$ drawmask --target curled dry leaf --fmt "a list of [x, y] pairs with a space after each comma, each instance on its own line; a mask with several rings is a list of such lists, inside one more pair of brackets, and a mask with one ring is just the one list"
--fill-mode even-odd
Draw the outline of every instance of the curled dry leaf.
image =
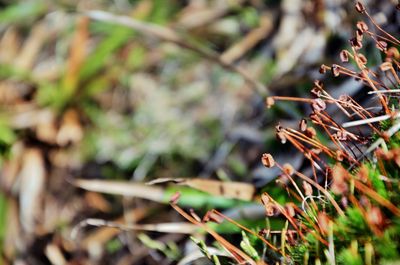
[[83, 137], [83, 130], [79, 120], [79, 116], [77, 112], [77, 111], [71, 109], [66, 112], [63, 117], [62, 123], [57, 135], [56, 141], [60, 146], [64, 146], [70, 143], [75, 143], [80, 141]]

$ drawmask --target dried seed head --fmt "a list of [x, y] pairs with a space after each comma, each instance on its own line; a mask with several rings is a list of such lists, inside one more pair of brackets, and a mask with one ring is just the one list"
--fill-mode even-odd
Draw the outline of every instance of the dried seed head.
[[312, 148], [310, 151], [315, 154], [318, 155], [322, 152], [322, 149], [318, 148]]
[[351, 39], [350, 40], [350, 44], [353, 48], [354, 46], [354, 49], [358, 50], [362, 48], [362, 42], [360, 42], [357, 38], [353, 38]]
[[275, 126], [276, 132], [281, 132], [283, 129], [283, 127], [279, 124]]
[[367, 59], [363, 54], [359, 53], [357, 59], [358, 57], [358, 61], [364, 66], [366, 65], [367, 61]]
[[356, 37], [357, 41], [362, 42], [363, 38], [363, 32], [361, 30], [357, 29], [356, 32]]
[[334, 77], [338, 77], [340, 73], [340, 69], [338, 65], [334, 64], [333, 64], [331, 68], [331, 71], [334, 76]]
[[314, 80], [313, 84], [314, 82], [314, 86], [315, 86], [320, 89], [324, 88], [323, 87], [323, 85], [322, 81], [318, 80]]
[[384, 72], [385, 71], [389, 71], [393, 66], [392, 67], [392, 63], [389, 62], [385, 62], [381, 64], [379, 68], [380, 68], [380, 70]]
[[265, 167], [270, 168], [274, 166], [275, 164], [275, 162], [271, 154], [264, 153], [262, 156], [262, 163]]
[[311, 95], [316, 98], [319, 98], [320, 97], [322, 93], [320, 88], [316, 87], [313, 87], [311, 90]]
[[321, 74], [325, 74], [327, 70], [331, 69], [327, 66], [323, 64], [322, 64], [319, 69], [319, 71]]
[[290, 217], [294, 217], [295, 215], [295, 211], [293, 205], [290, 203], [289, 203], [285, 205], [286, 211], [286, 212]]
[[339, 103], [342, 107], [347, 108], [351, 106], [352, 104], [351, 105], [351, 101], [348, 96], [349, 95], [340, 95], [338, 99]]
[[279, 132], [277, 134], [277, 138], [282, 142], [280, 143], [284, 144], [288, 141], [287, 140], [286, 136], [284, 132]]
[[368, 27], [366, 23], [363, 21], [358, 21], [356, 27], [357, 25], [357, 30], [358, 28], [361, 32], [365, 32], [368, 31]]
[[356, 11], [360, 13], [364, 13], [366, 10], [363, 4], [358, 1], [357, 2], [355, 6]]
[[282, 168], [284, 173], [290, 176], [292, 176], [294, 172], [294, 168], [290, 165], [291, 164], [285, 163]]
[[379, 41], [376, 43], [376, 47], [380, 50], [383, 51], [383, 52], [387, 50], [387, 46], [388, 46], [386, 42], [384, 41]]
[[261, 229], [258, 233], [258, 235], [263, 237], [267, 235], [269, 231], [265, 228]]
[[398, 59], [400, 56], [400, 54], [397, 48], [395, 47], [390, 47], [387, 51], [387, 58], [393, 58]]
[[305, 130], [306, 132], [307, 127], [307, 123], [306, 119], [301, 119], [301, 121], [299, 123], [299, 127], [300, 131], [304, 132]]
[[344, 130], [339, 130], [341, 131], [337, 131], [335, 135], [336, 139], [338, 139], [340, 141], [346, 141], [347, 139], [348, 133]]
[[316, 136], [316, 130], [312, 127], [308, 127], [305, 133], [309, 138], [315, 138]]
[[303, 186], [304, 192], [306, 195], [307, 196], [311, 196], [313, 192], [312, 186], [308, 183], [305, 181], [303, 181]]
[[266, 194], [262, 194], [261, 196], [261, 200], [265, 208], [266, 214], [268, 216], [273, 216], [275, 212], [275, 207], [273, 203]]
[[267, 108], [271, 108], [275, 103], [275, 99], [274, 101], [273, 97], [268, 97], [267, 96], [266, 101]]
[[341, 162], [341, 160], [342, 162], [344, 158], [344, 154], [342, 150], [337, 150], [336, 153], [336, 160]]
[[318, 112], [322, 111], [326, 109], [326, 105], [325, 101], [319, 98], [313, 100], [312, 107], [314, 111]]
[[346, 50], [342, 50], [340, 53], [340, 58], [343, 63], [348, 62], [349, 60], [349, 52]]

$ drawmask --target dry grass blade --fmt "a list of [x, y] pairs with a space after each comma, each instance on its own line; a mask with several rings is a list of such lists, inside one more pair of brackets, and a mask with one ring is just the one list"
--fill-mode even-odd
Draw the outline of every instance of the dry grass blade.
[[187, 179], [178, 178], [180, 179], [166, 178], [156, 179], [146, 184], [151, 185], [160, 183], [171, 182], [176, 183], [180, 185], [184, 185], [216, 196], [221, 196], [223, 197], [237, 199], [250, 201], [253, 197], [255, 192], [255, 187], [251, 184], [240, 182], [225, 182], [217, 180], [203, 179], [199, 178]]
[[158, 202], [164, 202], [164, 189], [157, 187], [152, 187], [141, 183], [137, 183], [117, 181], [91, 180], [78, 179], [73, 181], [74, 185], [83, 189], [91, 191], [104, 193], [118, 195], [136, 197]]
[[20, 174], [20, 221], [26, 233], [35, 233], [36, 223], [41, 213], [40, 206], [45, 183], [46, 174], [44, 160], [41, 152], [37, 149], [32, 148], [24, 151], [22, 168]]
[[120, 230], [129, 231], [149, 231], [165, 233], [191, 234], [197, 232], [199, 228], [195, 225], [190, 223], [185, 222], [169, 223], [145, 224], [123, 224], [116, 222], [108, 221], [101, 219], [88, 218], [82, 221], [77, 225], [74, 228], [71, 233], [71, 238], [76, 238], [77, 235], [80, 229], [87, 226], [106, 227], [115, 228]]

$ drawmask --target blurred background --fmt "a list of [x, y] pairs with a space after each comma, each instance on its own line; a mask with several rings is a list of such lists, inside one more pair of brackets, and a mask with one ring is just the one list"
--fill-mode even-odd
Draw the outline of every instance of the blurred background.
[[[250, 183], [260, 190], [273, 180], [279, 173], [262, 167], [260, 158], [263, 152], [270, 152], [281, 162], [290, 161], [298, 170], [304, 166], [302, 155], [275, 140], [275, 127], [279, 122], [295, 128], [300, 118], [308, 115], [309, 107], [302, 104], [280, 102], [270, 109], [265, 107], [265, 96], [270, 95], [308, 97], [314, 79], [321, 79], [333, 96], [348, 94], [357, 96], [363, 85], [347, 78], [336, 79], [318, 74], [318, 68], [323, 63], [328, 65], [339, 61], [339, 51], [347, 47], [360, 15], [354, 11], [354, 1], [326, 0], [136, 0], [93, 1], [56, 0], [8, 1], [2, 0], [0, 7], [0, 264], [175, 264], [189, 253], [191, 241], [185, 236], [172, 233], [130, 233], [104, 228], [85, 228], [77, 240], [71, 239], [71, 230], [85, 218], [101, 218], [105, 220], [123, 220], [127, 223], [150, 223], [175, 222], [184, 220], [167, 205], [138, 198], [105, 195], [76, 188], [71, 182], [75, 179], [117, 180], [144, 183], [157, 178], [182, 178], [193, 177]], [[376, 21], [389, 32], [399, 33], [399, 14], [393, 7], [397, 1], [363, 1]], [[379, 53], [371, 48], [372, 56], [379, 60]]]

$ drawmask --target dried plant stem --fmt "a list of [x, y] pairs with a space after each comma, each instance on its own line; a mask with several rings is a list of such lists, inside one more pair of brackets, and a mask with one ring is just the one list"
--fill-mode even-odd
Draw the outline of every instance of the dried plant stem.
[[85, 13], [90, 19], [117, 24], [131, 28], [136, 30], [143, 34], [147, 35], [154, 36], [164, 41], [173, 43], [183, 48], [193, 51], [211, 61], [218, 64], [228, 70], [236, 73], [243, 77], [244, 80], [251, 85], [252, 89], [262, 96], [266, 96], [268, 93], [267, 87], [254, 78], [244, 69], [239, 66], [226, 62], [217, 54], [213, 52], [189, 43], [173, 30], [172, 29], [147, 22], [140, 21], [130, 17], [114, 15], [110, 13], [102, 11], [90, 11]]

